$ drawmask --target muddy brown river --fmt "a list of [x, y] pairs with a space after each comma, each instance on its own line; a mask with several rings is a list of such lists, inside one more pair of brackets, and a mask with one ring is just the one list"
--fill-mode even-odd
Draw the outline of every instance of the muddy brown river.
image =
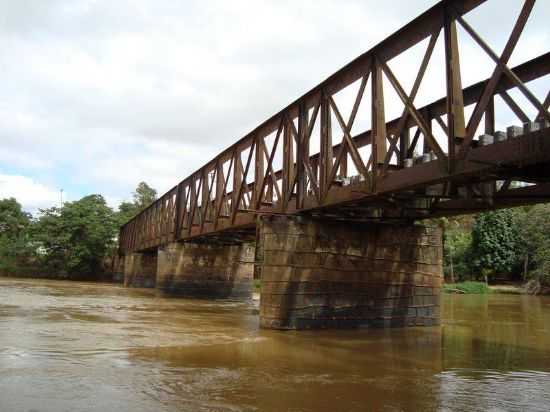
[[550, 298], [507, 295], [472, 296], [444, 295], [442, 327], [380, 330], [281, 332], [258, 329], [258, 302], [246, 303], [163, 298], [148, 290], [126, 289], [119, 286], [74, 282], [0, 279], [0, 412], [23, 411], [116, 411], [433, 411], [550, 411]]

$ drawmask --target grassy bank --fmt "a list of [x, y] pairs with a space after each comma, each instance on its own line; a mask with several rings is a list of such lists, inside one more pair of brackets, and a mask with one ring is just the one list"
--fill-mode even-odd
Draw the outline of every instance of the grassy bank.
[[464, 282], [443, 284], [443, 292], [446, 293], [469, 294], [521, 294], [525, 293], [521, 287], [513, 285], [488, 285], [483, 282], [467, 281]]
[[486, 294], [490, 293], [490, 288], [484, 282], [466, 281], [464, 282], [443, 284], [443, 291], [446, 293], [471, 294]]

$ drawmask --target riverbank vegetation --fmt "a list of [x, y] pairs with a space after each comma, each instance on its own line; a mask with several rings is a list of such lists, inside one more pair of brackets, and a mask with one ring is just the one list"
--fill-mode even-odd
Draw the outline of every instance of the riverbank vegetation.
[[443, 286], [443, 292], [453, 294], [525, 294], [525, 288], [515, 284], [509, 284], [489, 285], [485, 282], [471, 281], [463, 281], [465, 282], [453, 283], [445, 283]]
[[490, 291], [489, 287], [485, 282], [468, 281], [464, 282], [456, 283], [447, 283], [443, 285], [443, 291], [447, 293], [472, 294], [488, 294]]
[[492, 211], [470, 216], [439, 219], [438, 224], [444, 229], [444, 270], [446, 281], [452, 284], [467, 281], [480, 281], [486, 284], [505, 283], [514, 282], [527, 284], [526, 290], [531, 293], [550, 293], [550, 203], [537, 205]]
[[137, 186], [132, 202], [122, 202], [116, 211], [109, 207], [102, 195], [88, 195], [76, 201], [65, 203], [59, 206], [41, 210], [34, 216], [22, 210], [21, 205], [13, 198], [0, 200], [0, 275], [70, 279], [97, 279], [103, 275], [105, 259], [115, 252], [119, 227], [149, 205], [156, 197], [156, 191], [143, 182]]

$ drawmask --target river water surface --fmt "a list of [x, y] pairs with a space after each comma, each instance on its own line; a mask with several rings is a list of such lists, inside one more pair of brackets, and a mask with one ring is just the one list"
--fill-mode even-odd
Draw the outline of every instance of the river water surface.
[[258, 330], [258, 302], [244, 303], [164, 298], [156, 296], [154, 291], [126, 289], [119, 286], [72, 282], [0, 279], [0, 412], [23, 411], [116, 411], [386, 411], [423, 411], [438, 410], [461, 411], [550, 411], [550, 298], [507, 295], [473, 296], [444, 295], [442, 327], [381, 330], [286, 332]]

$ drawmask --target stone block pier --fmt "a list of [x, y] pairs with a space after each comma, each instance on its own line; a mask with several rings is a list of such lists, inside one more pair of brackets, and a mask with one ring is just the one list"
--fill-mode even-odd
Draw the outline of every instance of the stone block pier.
[[441, 230], [424, 226], [370, 225], [321, 221], [298, 217], [269, 217], [262, 219], [259, 227], [258, 254], [261, 260], [257, 262], [262, 278], [260, 313], [260, 325], [265, 328], [284, 329], [349, 328], [375, 326], [382, 327], [432, 325], [439, 323], [440, 290], [442, 281], [442, 263]]

